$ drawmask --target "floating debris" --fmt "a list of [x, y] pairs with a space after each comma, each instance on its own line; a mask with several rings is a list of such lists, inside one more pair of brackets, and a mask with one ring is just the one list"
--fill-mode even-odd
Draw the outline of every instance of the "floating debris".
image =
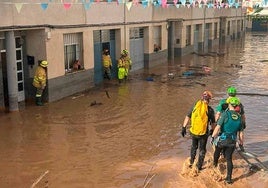
[[146, 80], [147, 81], [153, 81], [155, 80], [151, 77], [147, 77]]
[[101, 105], [103, 104], [100, 102], [96, 103], [98, 102], [94, 101], [92, 102], [91, 102], [90, 106]]
[[106, 95], [109, 99], [110, 97], [110, 96], [107, 90], [105, 90]]

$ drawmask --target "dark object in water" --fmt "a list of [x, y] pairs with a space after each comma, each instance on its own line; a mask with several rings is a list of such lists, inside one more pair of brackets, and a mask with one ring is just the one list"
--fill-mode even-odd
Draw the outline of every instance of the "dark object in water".
[[191, 76], [196, 72], [192, 71], [185, 71], [187, 72], [183, 72], [182, 75], [185, 76]]
[[242, 95], [255, 96], [268, 96], [268, 94], [254, 93], [237, 93], [237, 95]]
[[231, 64], [231, 67], [237, 68], [241, 68], [242, 70], [243, 66], [241, 65]]
[[110, 98], [110, 96], [107, 90], [105, 90], [106, 94], [107, 97]]
[[[248, 152], [247, 153], [242, 145], [239, 145], [240, 150], [237, 150], [238, 153], [249, 165], [250, 170], [253, 170], [258, 171], [256, 170], [268, 171], [268, 169], [264, 164], [264, 163], [259, 160], [255, 154]], [[251, 162], [250, 163], [250, 159], [254, 160], [258, 163], [255, 164]]]
[[147, 77], [146, 80], [147, 81], [153, 81], [155, 80], [151, 77]]
[[94, 102], [91, 102], [90, 106], [101, 105], [102, 105], [101, 101], [100, 103], [95, 102], [97, 101], [92, 101]]

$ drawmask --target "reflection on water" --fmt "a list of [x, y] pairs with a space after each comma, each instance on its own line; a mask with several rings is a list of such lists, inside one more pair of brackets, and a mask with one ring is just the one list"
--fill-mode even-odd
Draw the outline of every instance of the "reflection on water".
[[[183, 181], [178, 176], [175, 169], [182, 166], [181, 162], [188, 157], [190, 144], [189, 135], [183, 140], [179, 134], [181, 124], [188, 110], [195, 100], [199, 98], [203, 90], [208, 89], [212, 91], [214, 95], [211, 105], [215, 107], [220, 99], [226, 96], [226, 88], [230, 85], [237, 87], [240, 93], [259, 93], [264, 95], [239, 95], [245, 107], [247, 118], [246, 141], [246, 149], [255, 153], [264, 161], [268, 162], [267, 114], [268, 103], [267, 90], [268, 56], [266, 50], [268, 46], [268, 35], [247, 34], [245, 40], [232, 41], [220, 50], [224, 55], [216, 55], [200, 56], [192, 54], [153, 68], [149, 70], [132, 73], [129, 83], [118, 85], [116, 81], [107, 82], [102, 87], [41, 107], [29, 106], [19, 113], [1, 114], [0, 138], [0, 187], [30, 187], [39, 176], [49, 169], [49, 173], [39, 185], [45, 187], [142, 187], [146, 176], [150, 170], [158, 174], [150, 186], [155, 187], [173, 187], [171, 183], [175, 178], [179, 185], [183, 185]], [[212, 68], [211, 74], [205, 76], [201, 66], [208, 66]], [[191, 71], [200, 76], [183, 75], [186, 71]], [[91, 105], [93, 101], [95, 105]]]

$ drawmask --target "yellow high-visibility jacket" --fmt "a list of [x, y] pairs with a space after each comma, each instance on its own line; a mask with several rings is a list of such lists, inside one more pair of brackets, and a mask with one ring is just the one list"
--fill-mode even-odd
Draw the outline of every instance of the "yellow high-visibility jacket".
[[120, 67], [124, 67], [125, 69], [126, 62], [124, 58], [120, 58], [118, 61], [118, 69]]
[[44, 88], [46, 85], [46, 72], [45, 68], [44, 68], [40, 66], [38, 66], [35, 72], [35, 74], [33, 80], [33, 86], [37, 88]]
[[132, 61], [130, 57], [128, 56], [126, 56], [125, 59], [125, 67], [127, 70], [131, 68], [130, 67], [132, 66]]
[[102, 61], [104, 67], [108, 68], [108, 67], [112, 66], [112, 61], [110, 55], [106, 55], [104, 54], [102, 55], [102, 59], [103, 63]]

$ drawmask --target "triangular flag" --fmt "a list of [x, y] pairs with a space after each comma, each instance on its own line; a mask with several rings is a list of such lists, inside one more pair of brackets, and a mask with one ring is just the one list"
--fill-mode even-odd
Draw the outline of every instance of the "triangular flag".
[[127, 9], [130, 10], [130, 8], [131, 8], [133, 3], [131, 2], [127, 2], [126, 5]]
[[167, 8], [167, 0], [162, 0], [162, 6], [163, 8]]
[[91, 2], [88, 2], [83, 4], [86, 11], [87, 10], [90, 8], [91, 4]]
[[142, 1], [142, 5], [145, 9], [148, 5], [148, 1], [147, 0], [144, 0]]
[[15, 3], [15, 6], [18, 12], [19, 14], [22, 8], [23, 4], [24, 3]]
[[133, 2], [132, 0], [133, 4], [137, 6], [139, 4], [139, 0], [133, 0]]
[[185, 6], [186, 2], [186, 0], [180, 0], [180, 2], [183, 3], [181, 4]]
[[70, 3], [63, 3], [63, 5], [66, 11], [67, 10], [71, 7], [72, 4]]
[[48, 8], [48, 3], [41, 3], [41, 7], [44, 11], [45, 10]]

